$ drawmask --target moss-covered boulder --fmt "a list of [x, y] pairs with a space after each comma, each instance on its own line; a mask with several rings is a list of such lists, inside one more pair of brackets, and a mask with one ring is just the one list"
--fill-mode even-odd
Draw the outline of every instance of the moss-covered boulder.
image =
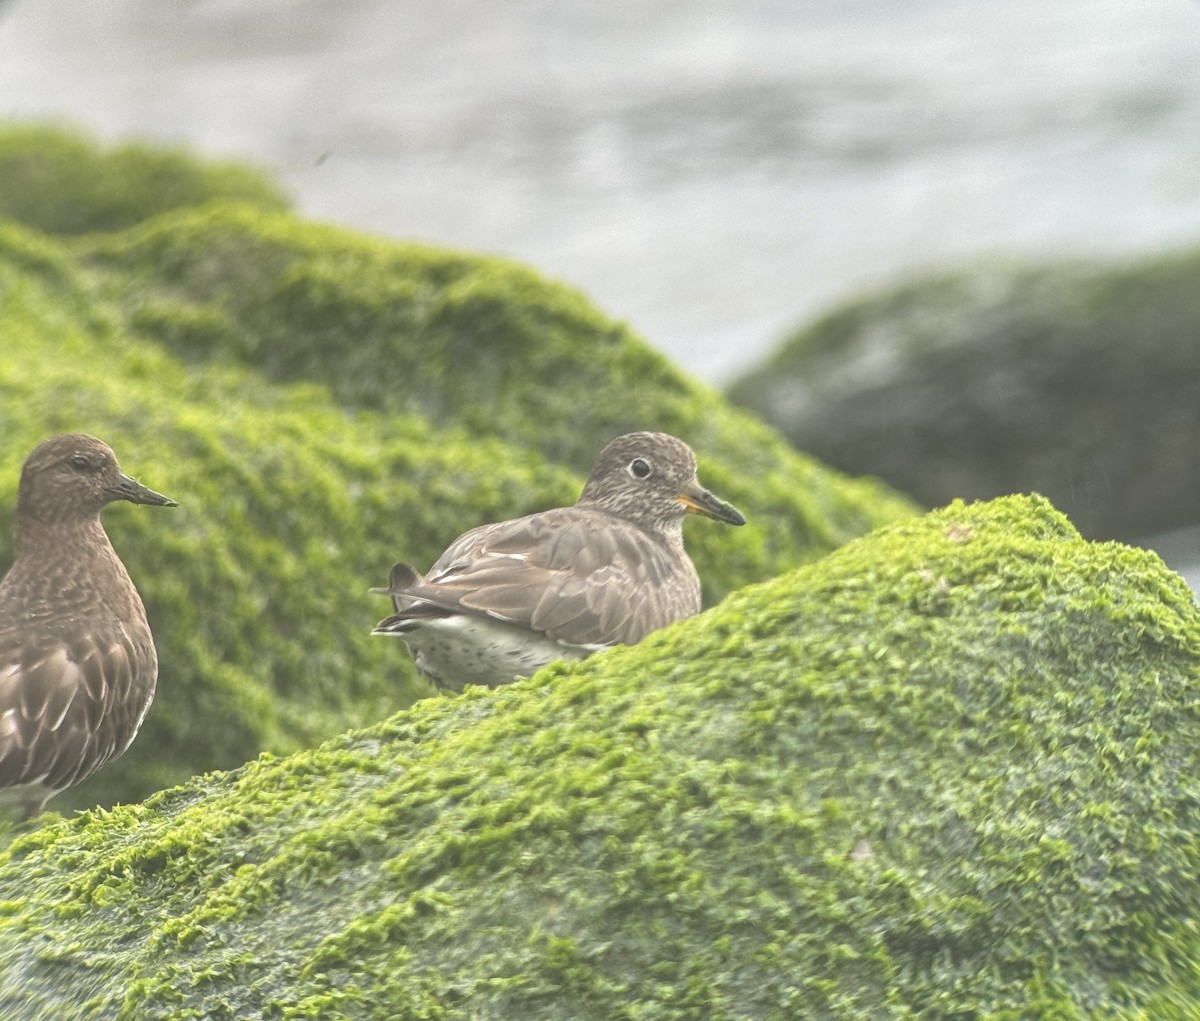
[[380, 725], [285, 759], [264, 758], [234, 773], [210, 776], [141, 804], [57, 822], [18, 840], [0, 862], [0, 1016], [13, 1019], [171, 1018], [530, 1019], [1008, 1019], [1193, 1018], [1200, 1007], [1200, 843], [1200, 615], [1187, 587], [1151, 553], [1085, 542], [1044, 500], [1017, 498], [949, 509], [881, 531], [628, 648], [547, 670], [510, 688], [421, 703]]
[[1200, 462], [1192, 452], [1200, 428], [1200, 250], [1119, 265], [1054, 264], [1029, 266], [982, 264], [948, 276], [924, 280], [849, 304], [800, 331], [765, 364], [731, 387], [731, 396], [780, 428], [797, 446], [844, 470], [876, 475], [926, 504], [1028, 491], [1044, 493], [1089, 537], [1134, 539], [1197, 521]]
[[[791, 451], [777, 434], [685, 377], [575, 293], [502, 261], [383, 241], [304, 222], [267, 204], [225, 203], [215, 184], [202, 203], [161, 214], [154, 194], [127, 216], [129, 230], [64, 240], [0, 219], [0, 568], [8, 565], [19, 466], [37, 442], [55, 431], [89, 430], [112, 443], [126, 468], [181, 503], [170, 514], [150, 515], [124, 505], [106, 511], [108, 529], [146, 601], [161, 656], [159, 695], [139, 739], [122, 759], [50, 805], [60, 810], [139, 798], [198, 772], [236, 766], [266, 750], [284, 754], [383, 718], [427, 692], [401, 647], [367, 634], [389, 604], [366, 590], [383, 582], [396, 559], [428, 566], [455, 535], [474, 525], [573, 500], [598, 449], [622, 428], [672, 428], [696, 446], [704, 479], [747, 512], [752, 523], [742, 530], [689, 525], [688, 538], [711, 604], [741, 585], [814, 558], [869, 528], [912, 512], [908, 504], [878, 484], [848, 480]], [[75, 154], [92, 178], [109, 174], [111, 154], [83, 147]], [[16, 210], [26, 177], [5, 175], [0, 160], [0, 191]]]
[[265, 209], [284, 210], [291, 204], [281, 189], [264, 175], [239, 164], [203, 163], [184, 151], [130, 143], [107, 149], [78, 134], [44, 125], [13, 123], [0, 125], [0, 217], [16, 220], [53, 235], [71, 235], [122, 229], [172, 209], [199, 205], [216, 198], [244, 201]]

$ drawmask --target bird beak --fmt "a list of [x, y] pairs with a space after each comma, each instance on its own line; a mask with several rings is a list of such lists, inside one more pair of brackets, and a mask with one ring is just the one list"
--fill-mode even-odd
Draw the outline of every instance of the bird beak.
[[127, 475], [121, 474], [117, 483], [107, 488], [107, 493], [110, 499], [117, 500], [124, 500], [136, 504], [173, 507], [178, 505], [176, 501], [146, 487]]
[[733, 506], [721, 500], [698, 484], [693, 484], [674, 498], [684, 507], [686, 512], [699, 514], [732, 525], [739, 526], [745, 524], [745, 517]]

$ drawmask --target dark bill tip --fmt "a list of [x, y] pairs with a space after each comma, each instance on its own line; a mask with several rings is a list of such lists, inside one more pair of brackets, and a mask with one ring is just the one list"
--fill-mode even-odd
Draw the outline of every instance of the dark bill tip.
[[676, 497], [688, 513], [696, 513], [735, 526], [740, 526], [746, 523], [744, 515], [730, 504], [718, 498], [704, 488], [697, 486], [686, 490]]
[[150, 489], [128, 476], [122, 474], [119, 481], [108, 490], [111, 499], [124, 500], [135, 504], [171, 507], [178, 506], [177, 502], [166, 496]]

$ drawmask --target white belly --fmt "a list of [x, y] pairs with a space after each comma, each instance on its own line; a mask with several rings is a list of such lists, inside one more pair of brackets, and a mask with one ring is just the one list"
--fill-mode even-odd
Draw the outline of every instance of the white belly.
[[491, 686], [509, 683], [521, 677], [528, 676], [552, 662], [584, 658], [604, 646], [578, 646], [563, 644], [519, 626], [489, 618], [462, 614], [440, 618], [410, 621], [396, 636], [408, 643], [418, 669], [436, 685], [458, 691], [468, 684]]

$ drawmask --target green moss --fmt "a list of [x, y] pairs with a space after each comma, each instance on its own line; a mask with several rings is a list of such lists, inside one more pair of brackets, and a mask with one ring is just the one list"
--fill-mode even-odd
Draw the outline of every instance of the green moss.
[[111, 441], [127, 468], [181, 502], [179, 509], [157, 514], [121, 505], [107, 512], [108, 528], [146, 601], [160, 650], [161, 680], [155, 705], [133, 750], [87, 784], [51, 803], [60, 810], [139, 798], [197, 772], [235, 766], [262, 751], [288, 752], [388, 715], [428, 691], [402, 649], [367, 634], [388, 604], [368, 592], [398, 559], [426, 567], [455, 535], [474, 525], [573, 500], [599, 447], [620, 428], [672, 425], [698, 447], [704, 480], [751, 516], [746, 529], [689, 524], [689, 540], [711, 604], [737, 587], [817, 556], [874, 525], [911, 512], [908, 504], [877, 484], [847, 480], [790, 451], [773, 433], [692, 382], [573, 293], [507, 262], [375, 240], [240, 205], [161, 215], [128, 232], [63, 243], [12, 223], [0, 225], [0, 432], [0, 565], [7, 565], [18, 467], [30, 449], [51, 432], [86, 429]]
[[[753, 417], [730, 409], [714, 391], [687, 378], [623, 327], [605, 317], [578, 294], [509, 262], [420, 246], [392, 244], [243, 207], [226, 207], [180, 212], [118, 236], [90, 239], [78, 250], [88, 266], [100, 271], [132, 328], [191, 362], [247, 366], [274, 381], [319, 380], [343, 407], [390, 413], [419, 413], [435, 424], [463, 428], [476, 437], [500, 438], [586, 474], [604, 440], [633, 429], [661, 429], [685, 437], [700, 454], [702, 476], [732, 502], [750, 509], [753, 528], [721, 539], [722, 557], [754, 565], [744, 578], [759, 578], [807, 558], [806, 550], [831, 548], [912, 508], [877, 483], [841, 479], [788, 447]], [[717, 582], [721, 571], [705, 548], [710, 538], [696, 530], [697, 558], [710, 602], [730, 590]]]
[[143, 594], [160, 648], [161, 680], [157, 702], [133, 750], [90, 782], [55, 801], [59, 809], [143, 796], [198, 771], [235, 765], [265, 749], [287, 751], [384, 716], [428, 691], [400, 650], [367, 634], [387, 602], [366, 592], [399, 557], [428, 562], [452, 532], [488, 516], [570, 499], [578, 484], [572, 475], [495, 441], [469, 444], [451, 430], [434, 430], [414, 417], [347, 416], [315, 385], [276, 386], [233, 368], [187, 369], [154, 345], [129, 340], [69, 265], [48, 258], [28, 269], [37, 244], [11, 230], [0, 236], [0, 313], [6, 353], [0, 364], [0, 433], [0, 563], [8, 564], [19, 464], [41, 437], [54, 432], [85, 428], [109, 439], [128, 469], [178, 499], [179, 509], [155, 514], [120, 505], [105, 514], [109, 531]]
[[0, 866], [0, 1005], [10, 1018], [695, 1018], [1186, 1018], [1200, 996], [1199, 945], [1191, 920], [1198, 891], [1200, 618], [1189, 590], [1150, 553], [1085, 542], [1043, 500], [1012, 498], [946, 510], [872, 535], [807, 568], [737, 594], [717, 609], [628, 648], [548, 670], [509, 689], [423, 702], [376, 727], [284, 759], [268, 758], [126, 808], [47, 826], [15, 843]]
[[171, 209], [198, 205], [216, 198], [236, 199], [271, 209], [283, 209], [289, 204], [278, 187], [262, 174], [240, 165], [202, 163], [181, 150], [165, 150], [135, 143], [105, 149], [75, 132], [44, 126], [12, 123], [0, 127], [0, 215], [54, 235], [68, 235], [123, 229]]

